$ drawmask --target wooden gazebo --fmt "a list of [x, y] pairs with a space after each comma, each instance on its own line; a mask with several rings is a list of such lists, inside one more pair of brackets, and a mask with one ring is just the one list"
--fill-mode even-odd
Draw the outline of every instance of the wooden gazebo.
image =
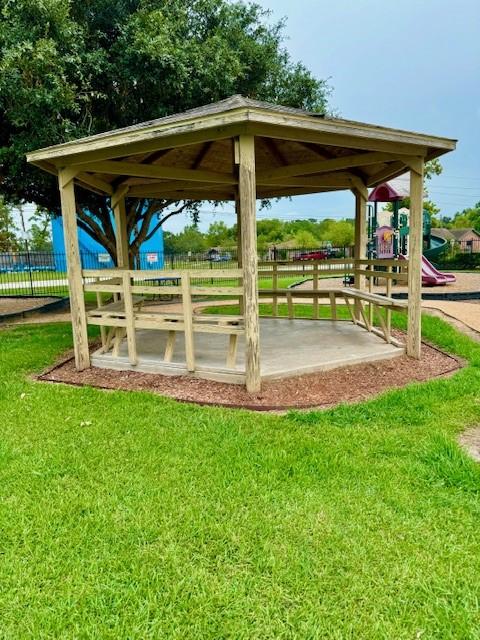
[[[355, 258], [308, 264], [312, 272], [314, 305], [322, 296], [330, 300], [334, 318], [338, 296], [351, 309], [353, 322], [373, 332], [372, 307], [386, 310], [387, 316], [380, 315], [380, 331], [387, 342], [391, 342], [388, 312], [401, 304], [390, 296], [392, 278], [408, 278], [408, 319], [407, 354], [419, 359], [421, 348], [421, 280], [423, 163], [456, 148], [454, 140], [340, 119], [252, 100], [238, 95], [216, 103], [178, 114], [28, 153], [28, 161], [58, 176], [65, 234], [76, 367], [80, 370], [90, 366], [87, 323], [100, 324], [104, 343], [112, 343], [110, 328], [113, 332], [113, 350], [118, 354], [120, 340], [125, 336], [130, 366], [137, 366], [135, 331], [157, 329], [166, 333], [165, 365], [171, 362], [175, 332], [180, 331], [185, 340], [186, 370], [195, 372], [195, 348], [192, 336], [197, 333], [219, 333], [229, 335], [227, 365], [234, 363], [237, 334], [245, 337], [245, 364], [241, 377], [250, 392], [258, 391], [261, 385], [256, 228], [256, 199], [349, 189], [355, 194]], [[134, 295], [147, 292], [146, 275], [129, 269], [125, 206], [125, 197], [235, 201], [240, 232], [238, 269], [218, 271], [217, 277], [236, 278], [239, 286], [211, 289], [194, 284], [202, 274], [176, 273], [172, 291], [182, 295], [183, 313], [178, 317], [140, 313]], [[366, 212], [368, 189], [405, 172], [410, 170], [410, 233], [408, 262], [376, 261], [366, 259]], [[110, 196], [115, 219], [118, 268], [102, 272], [82, 270], [77, 237], [75, 185]], [[210, 293], [240, 296], [241, 314], [230, 320], [195, 320], [191, 307], [191, 296]], [[353, 289], [335, 292], [320, 289], [322, 269], [329, 274], [351, 269], [356, 276]], [[84, 290], [109, 292], [118, 298], [115, 309], [98, 307], [97, 313], [86, 313]], [[288, 294], [275, 286], [279, 266], [265, 265], [260, 268], [273, 271], [273, 285], [268, 294], [275, 303], [284, 296], [291, 304]], [[367, 284], [380, 274], [386, 278], [387, 288], [385, 297], [370, 292]]]

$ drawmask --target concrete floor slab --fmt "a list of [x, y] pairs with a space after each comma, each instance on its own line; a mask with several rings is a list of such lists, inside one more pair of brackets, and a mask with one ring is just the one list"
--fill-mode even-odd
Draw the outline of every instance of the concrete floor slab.
[[[345, 321], [261, 318], [260, 323], [261, 367], [262, 379], [272, 379], [331, 369], [337, 367], [390, 358], [404, 354], [404, 350], [390, 344], [350, 322]], [[133, 366], [128, 362], [126, 342], [122, 343], [118, 357], [114, 358], [111, 353], [103, 354], [96, 352], [92, 357], [92, 365], [98, 367], [161, 373], [169, 375], [186, 375], [184, 333], [177, 333], [172, 363], [163, 363], [167, 331], [137, 330], [138, 365]], [[239, 383], [244, 383], [244, 338], [239, 338], [237, 363], [234, 369], [227, 369], [226, 364], [228, 336], [215, 334], [205, 334], [195, 333], [196, 376], [200, 377]]]

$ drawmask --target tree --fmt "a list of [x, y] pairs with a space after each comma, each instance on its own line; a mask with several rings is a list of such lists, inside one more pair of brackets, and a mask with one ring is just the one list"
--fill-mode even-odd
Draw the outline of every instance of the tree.
[[202, 233], [195, 224], [184, 227], [182, 232], [178, 233], [170, 239], [169, 246], [172, 253], [177, 253], [188, 254], [189, 252], [194, 253], [199, 253], [205, 250], [207, 247], [206, 239]]
[[296, 243], [299, 248], [314, 248], [318, 246], [318, 239], [308, 230], [304, 229], [297, 232], [294, 238]]
[[235, 246], [236, 240], [233, 233], [234, 227], [229, 227], [222, 221], [210, 223], [206, 236], [206, 242], [211, 247], [219, 247], [226, 248]]
[[467, 208], [460, 212], [455, 213], [451, 222], [451, 226], [454, 228], [468, 228], [473, 227], [476, 231], [480, 232], [480, 200], [472, 207]]
[[0, 196], [0, 252], [7, 252], [18, 251], [21, 247], [19, 238], [17, 234], [18, 230], [15, 223], [11, 208], [5, 202], [3, 196]]
[[37, 207], [34, 213], [29, 220], [31, 224], [29, 233], [30, 237], [30, 249], [33, 251], [52, 251], [51, 221], [52, 217], [49, 212], [39, 207]]
[[338, 247], [350, 246], [354, 240], [354, 226], [351, 221], [343, 220], [337, 221], [331, 220], [323, 233], [323, 240], [330, 242], [333, 246]]
[[[326, 110], [329, 89], [325, 81], [316, 79], [300, 64], [294, 64], [283, 45], [283, 23], [269, 24], [267, 12], [255, 4], [222, 0], [128, 0], [121, 2], [94, 0], [83, 2], [31, 0], [0, 0], [0, 159], [2, 186], [7, 202], [16, 204], [31, 201], [55, 215], [60, 215], [58, 187], [54, 178], [25, 163], [25, 153], [32, 150], [178, 112], [237, 93], [256, 98], [322, 112]], [[132, 253], [170, 217], [189, 210], [195, 222], [199, 211], [192, 202], [180, 203], [163, 200], [127, 200], [127, 221]], [[114, 232], [108, 198], [77, 188], [79, 226], [101, 243], [115, 260], [116, 254]]]

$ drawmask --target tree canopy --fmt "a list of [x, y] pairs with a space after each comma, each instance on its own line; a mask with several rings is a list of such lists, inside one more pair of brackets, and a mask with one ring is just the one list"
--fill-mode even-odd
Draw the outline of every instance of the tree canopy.
[[[320, 248], [323, 244], [328, 243], [336, 247], [342, 247], [352, 245], [354, 237], [354, 224], [352, 219], [336, 220], [328, 219], [320, 221], [313, 219], [284, 221], [276, 219], [263, 219], [257, 221], [257, 246], [259, 251], [263, 252], [269, 248], [289, 242], [293, 248], [305, 249], [312, 248]], [[190, 225], [186, 227], [179, 233], [164, 232], [164, 245], [166, 254], [190, 252], [194, 254], [203, 252], [213, 248], [235, 252], [237, 244], [237, 225], [228, 226], [222, 221], [216, 221], [210, 224], [206, 232], [201, 232], [196, 225]]]
[[16, 224], [10, 207], [5, 202], [2, 196], [0, 196], [0, 252], [10, 252], [19, 250], [20, 248], [19, 230]]
[[457, 211], [452, 217], [442, 216], [439, 221], [439, 226], [449, 228], [473, 228], [480, 233], [480, 201], [470, 207], [468, 207], [460, 211]]
[[[58, 187], [54, 178], [25, 163], [25, 155], [28, 151], [178, 112], [238, 93], [271, 102], [323, 112], [327, 109], [328, 86], [325, 80], [316, 80], [303, 65], [293, 61], [284, 46], [283, 23], [269, 24], [267, 12], [255, 4], [222, 0], [51, 0], [0, 0], [0, 158], [2, 189], [6, 201], [15, 204], [32, 201], [55, 214], [59, 214]], [[114, 256], [115, 246], [108, 198], [77, 189], [79, 224]], [[171, 201], [127, 201], [129, 228], [134, 235], [133, 250], [146, 238], [157, 215], [160, 223]], [[174, 202], [174, 212], [183, 208]]]

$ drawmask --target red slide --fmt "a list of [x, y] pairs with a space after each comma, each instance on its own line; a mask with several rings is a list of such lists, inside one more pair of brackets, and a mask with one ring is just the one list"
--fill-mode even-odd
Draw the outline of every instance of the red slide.
[[436, 269], [426, 257], [422, 255], [422, 285], [427, 286], [435, 286], [444, 285], [456, 282], [456, 278], [454, 274], [442, 273]]

